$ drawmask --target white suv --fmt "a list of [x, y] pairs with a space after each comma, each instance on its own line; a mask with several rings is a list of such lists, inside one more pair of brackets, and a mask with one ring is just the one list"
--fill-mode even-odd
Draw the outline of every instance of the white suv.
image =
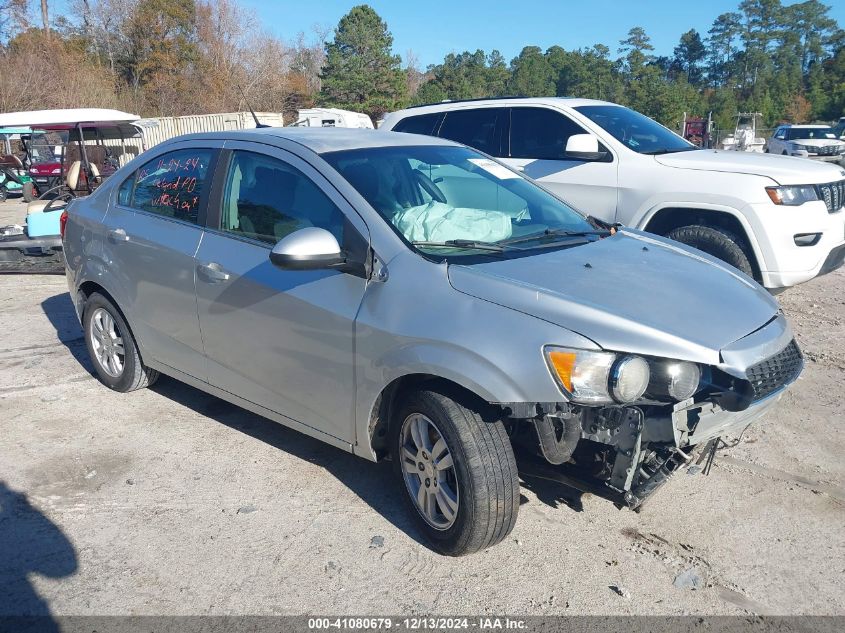
[[766, 153], [778, 154], [806, 158], [828, 162], [839, 162], [845, 153], [845, 141], [839, 139], [832, 127], [819, 125], [782, 125], [776, 129], [773, 135], [767, 142]]
[[620, 223], [676, 239], [730, 263], [773, 290], [798, 284], [840, 267], [845, 259], [845, 170], [835, 166], [787, 157], [718, 150], [702, 150], [645, 116], [622, 106], [595, 100], [564, 98], [508, 98], [450, 102], [411, 108], [387, 115], [379, 129], [440, 136], [480, 149], [534, 179], [577, 208], [601, 220]]

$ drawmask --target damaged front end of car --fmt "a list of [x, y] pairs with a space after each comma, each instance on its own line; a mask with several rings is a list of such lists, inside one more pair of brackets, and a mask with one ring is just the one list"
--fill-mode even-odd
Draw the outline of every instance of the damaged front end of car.
[[677, 471], [690, 465], [698, 451], [704, 458], [724, 435], [736, 434], [768, 412], [786, 388], [798, 378], [803, 368], [803, 356], [784, 317], [780, 313], [764, 326], [719, 351], [719, 364], [711, 365], [631, 354], [548, 348], [544, 351], [551, 372], [569, 401], [556, 403], [502, 403], [513, 443], [527, 448], [544, 464], [545, 476], [593, 492], [602, 492], [622, 505], [635, 510]]

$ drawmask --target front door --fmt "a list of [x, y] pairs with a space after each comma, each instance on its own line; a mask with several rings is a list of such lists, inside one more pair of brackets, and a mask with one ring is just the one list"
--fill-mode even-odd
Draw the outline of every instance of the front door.
[[266, 146], [241, 142], [228, 144], [220, 168], [226, 176], [219, 196], [209, 214], [210, 228], [197, 252], [197, 296], [200, 325], [207, 358], [210, 384], [341, 440], [354, 442], [354, 350], [355, 318], [365, 290], [365, 279], [333, 270], [297, 271], [279, 269], [269, 261], [270, 250], [277, 241], [300, 228], [315, 226], [331, 231], [342, 245], [353, 230], [368, 239], [365, 224], [316, 170], [290, 153]]
[[616, 221], [617, 199], [617, 161], [608, 150], [600, 145], [607, 152], [606, 159], [593, 161], [576, 160], [567, 158], [565, 152], [568, 139], [574, 134], [586, 134], [586, 130], [557, 110], [535, 107], [515, 107], [511, 109], [509, 142], [503, 161], [549, 189], [577, 210], [609, 222]]

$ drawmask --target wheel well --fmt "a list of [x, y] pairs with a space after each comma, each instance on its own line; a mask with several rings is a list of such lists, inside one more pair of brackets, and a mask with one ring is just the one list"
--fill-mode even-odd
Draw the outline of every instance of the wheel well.
[[87, 299], [94, 293], [100, 294], [110, 301], [120, 313], [121, 316], [129, 329], [129, 331], [135, 341], [139, 355], [143, 361], [143, 355], [137, 338], [130, 323], [120, 305], [108, 291], [100, 285], [92, 281], [87, 281], [79, 286], [78, 296], [74, 299], [78, 302], [77, 307], [80, 319], [82, 320], [84, 304]]
[[390, 426], [396, 406], [403, 394], [419, 389], [425, 386], [438, 389], [469, 407], [474, 407], [481, 411], [489, 407], [489, 403], [475, 393], [463, 386], [453, 381], [431, 374], [418, 373], [405, 375], [394, 380], [385, 387], [379, 395], [373, 408], [369, 424], [369, 438], [373, 450], [379, 460], [383, 458], [389, 453], [388, 440], [390, 433]]
[[665, 236], [674, 229], [690, 225], [699, 225], [725, 229], [738, 237], [742, 241], [742, 245], [749, 259], [755, 274], [759, 274], [759, 266], [749, 238], [745, 229], [738, 219], [730, 213], [719, 211], [700, 209], [676, 208], [664, 208], [657, 212], [649, 221], [643, 230], [663, 236]]

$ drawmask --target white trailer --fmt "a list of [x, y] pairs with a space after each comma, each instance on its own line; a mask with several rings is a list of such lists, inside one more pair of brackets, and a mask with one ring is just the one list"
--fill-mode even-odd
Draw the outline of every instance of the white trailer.
[[352, 111], [334, 108], [311, 108], [299, 110], [296, 122], [291, 125], [295, 127], [337, 127], [374, 129], [372, 121], [368, 115]]

